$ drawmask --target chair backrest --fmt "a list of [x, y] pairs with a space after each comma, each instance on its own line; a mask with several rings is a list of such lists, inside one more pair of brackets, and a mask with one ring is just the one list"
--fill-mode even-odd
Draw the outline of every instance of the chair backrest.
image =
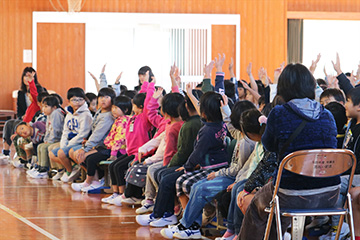
[[277, 194], [280, 183], [283, 170], [284, 169], [297, 174], [305, 176], [314, 177], [327, 177], [336, 176], [341, 174], [351, 169], [351, 171], [348, 183], [351, 185], [356, 166], [356, 158], [354, 154], [351, 150], [343, 149], [313, 149], [309, 150], [302, 150], [294, 152], [289, 154], [282, 160], [280, 164], [274, 191], [273, 196], [274, 199]]
[[297, 174], [312, 177], [329, 177], [339, 175], [347, 171], [355, 164], [356, 164], [356, 160], [352, 151], [343, 149], [315, 149], [313, 150], [304, 150], [298, 151], [291, 153], [285, 157], [282, 161], [284, 164], [284, 168], [287, 170]]

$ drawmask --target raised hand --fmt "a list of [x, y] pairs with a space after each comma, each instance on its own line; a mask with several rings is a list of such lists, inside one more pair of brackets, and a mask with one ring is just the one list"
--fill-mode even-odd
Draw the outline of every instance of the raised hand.
[[122, 76], [123, 72], [121, 72], [117, 77], [115, 83], [115, 84], [119, 84], [120, 82], [120, 80]]
[[225, 55], [224, 52], [222, 57], [220, 53], [218, 54], [219, 56], [218, 60], [215, 56], [215, 66], [218, 72], [222, 72], [222, 67], [224, 63], [225, 59]]
[[222, 108], [223, 107], [225, 106], [228, 105], [228, 98], [224, 93], [222, 96], [222, 101], [220, 103]]
[[149, 70], [145, 73], [144, 82], [149, 82]]
[[234, 71], [233, 67], [234, 68], [233, 58], [231, 58], [231, 63], [230, 61], [229, 66], [230, 78], [234, 78], [235, 76]]
[[162, 97], [163, 92], [163, 88], [162, 87], [158, 87], [158, 89], [154, 92], [153, 97], [153, 98], [158, 99], [161, 95]]
[[105, 71], [106, 65], [105, 63], [102, 69], [101, 73], [104, 73]]
[[88, 72], [92, 78], [96, 81], [97, 81], [97, 77], [96, 79], [95, 75], [93, 75], [89, 70]]
[[340, 75], [342, 73], [340, 65], [340, 58], [338, 53], [336, 53], [336, 60], [335, 64], [332, 60], [332, 62], [334, 69], [337, 73], [337, 75]]
[[204, 69], [204, 78], [211, 78], [211, 72], [214, 66], [214, 61], [212, 60], [209, 64], [205, 64]]
[[250, 88], [247, 82], [243, 80], [241, 80], [242, 82], [243, 87], [247, 90], [251, 89]]
[[263, 67], [261, 67], [258, 72], [259, 79], [263, 82], [263, 83], [266, 88], [269, 84], [269, 82], [266, 69]]
[[246, 71], [249, 76], [252, 75], [252, 63], [250, 62], [246, 69]]
[[312, 74], [314, 74], [315, 70], [317, 66], [317, 64], [320, 60], [321, 56], [320, 52], [317, 56], [316, 60], [314, 61], [312, 61], [312, 63], [309, 69]]

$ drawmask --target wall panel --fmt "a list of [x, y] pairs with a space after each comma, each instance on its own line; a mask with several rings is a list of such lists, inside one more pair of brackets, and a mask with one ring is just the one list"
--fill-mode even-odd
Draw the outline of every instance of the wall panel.
[[[87, 0], [82, 11], [93, 12], [133, 12], [166, 13], [202, 13], [235, 14], [241, 14], [240, 77], [247, 79], [245, 68], [249, 61], [253, 62], [254, 72], [257, 76], [257, 69], [262, 66], [268, 69], [270, 76], [273, 69], [286, 59], [286, 22], [287, 0], [172, 0]], [[2, 77], [1, 81], [4, 87], [0, 88], [0, 94], [5, 97], [0, 103], [0, 109], [11, 108], [10, 92], [18, 88], [22, 69], [28, 65], [22, 62], [22, 49], [31, 49], [32, 43], [32, 11], [55, 11], [48, 0], [0, 0], [0, 28], [2, 33], [0, 39], [0, 49], [1, 59], [0, 70]], [[213, 53], [223, 52], [230, 53], [233, 46], [234, 39], [221, 40], [223, 38], [232, 38], [231, 34], [227, 35], [228, 29], [214, 38], [213, 45]], [[50, 80], [38, 78], [43, 85], [49, 88], [55, 84]], [[62, 62], [68, 56], [65, 49]], [[67, 0], [59, 0], [65, 7]], [[61, 39], [65, 41], [73, 41], [73, 39]], [[227, 60], [232, 56], [227, 55]]]
[[360, 12], [360, 0], [344, 0], [338, 1], [340, 0], [300, 0], [302, 1], [296, 0], [288, 0], [288, 11], [313, 11], [334, 12]]
[[[73, 23], [37, 23], [37, 55], [38, 77], [41, 82], [47, 89], [54, 90], [64, 98], [64, 102], [66, 102], [66, 94], [68, 89], [72, 87], [78, 87], [85, 88], [85, 24]], [[71, 39], [71, 41], [67, 41], [67, 39]]]

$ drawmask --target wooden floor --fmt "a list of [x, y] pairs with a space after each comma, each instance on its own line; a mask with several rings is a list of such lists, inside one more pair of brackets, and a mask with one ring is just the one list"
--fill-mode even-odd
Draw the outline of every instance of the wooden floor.
[[102, 194], [84, 194], [73, 191], [70, 185], [55, 181], [44, 179], [28, 179], [24, 169], [16, 169], [9, 165], [2, 165], [0, 169], [0, 239], [163, 239], [159, 233], [161, 229], [139, 226], [135, 221], [135, 209], [128, 206], [117, 207], [101, 203], [100, 199], [106, 195]]

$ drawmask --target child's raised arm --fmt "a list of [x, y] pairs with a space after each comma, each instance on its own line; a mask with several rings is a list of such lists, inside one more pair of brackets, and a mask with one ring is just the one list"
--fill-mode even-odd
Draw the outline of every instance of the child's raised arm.
[[354, 88], [351, 83], [350, 81], [342, 71], [340, 65], [340, 58], [338, 52], [336, 55], [336, 60], [335, 64], [332, 60], [332, 62], [334, 69], [337, 73], [337, 78], [339, 81], [339, 86], [344, 92], [346, 96], [347, 92], [353, 88]]
[[221, 94], [221, 95], [225, 94], [224, 79], [224, 72], [222, 71], [222, 67], [224, 63], [225, 59], [225, 55], [224, 52], [222, 57], [220, 53], [219, 55], [219, 59], [215, 58], [216, 75], [215, 82], [215, 92], [217, 92]]
[[239, 97], [238, 90], [238, 83], [235, 75], [234, 72], [233, 68], [234, 68], [233, 58], [231, 58], [231, 62], [229, 64], [229, 68], [230, 78], [231, 82], [235, 84], [235, 95], [237, 101]]
[[98, 93], [100, 89], [100, 87], [99, 83], [96, 77], [89, 71], [88, 72], [93, 79], [94, 80], [97, 91]]
[[214, 66], [214, 61], [211, 61], [207, 66], [205, 63], [204, 70], [204, 75], [203, 82], [201, 90], [205, 93], [206, 92], [211, 91], [213, 90], [211, 84], [211, 72]]
[[199, 102], [195, 97], [192, 92], [192, 88], [190, 83], [189, 82], [186, 86], [186, 89], [188, 96], [190, 99], [198, 114], [201, 115], [200, 112], [200, 107]]

